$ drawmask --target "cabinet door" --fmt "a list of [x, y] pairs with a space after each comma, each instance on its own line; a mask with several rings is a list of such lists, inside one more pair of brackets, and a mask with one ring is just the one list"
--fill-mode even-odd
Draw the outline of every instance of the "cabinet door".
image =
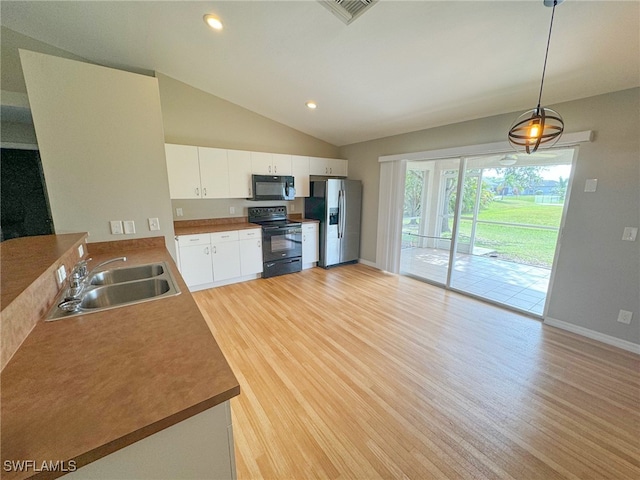
[[310, 175], [328, 175], [328, 164], [326, 159], [318, 157], [309, 157], [309, 167]]
[[198, 154], [198, 147], [185, 145], [165, 144], [166, 161], [171, 199], [188, 199], [201, 198], [201, 193], [200, 176]]
[[296, 192], [296, 197], [309, 197], [310, 193], [310, 181], [309, 157], [303, 156], [294, 156], [292, 158], [292, 175], [294, 176], [294, 180]]
[[243, 276], [261, 273], [263, 269], [262, 244], [261, 233], [259, 230], [259, 234], [254, 238], [247, 238], [240, 240], [240, 249], [241, 273]]
[[250, 198], [252, 195], [251, 174], [251, 152], [247, 151], [233, 150], [228, 150], [227, 152], [229, 179], [229, 198]]
[[273, 157], [271, 153], [259, 152], [251, 152], [251, 168], [253, 174], [264, 175], [275, 175], [272, 165], [273, 161]]
[[211, 247], [208, 243], [203, 245], [192, 245], [180, 246], [180, 271], [186, 283], [189, 287], [205, 284], [213, 282], [213, 277], [211, 253]]
[[240, 253], [239, 240], [227, 242], [215, 243], [212, 244], [213, 261], [213, 278], [215, 282], [235, 278], [241, 276], [240, 261]]
[[306, 223], [302, 225], [302, 261], [303, 265], [310, 264], [319, 261], [319, 254], [318, 223]]
[[340, 159], [327, 159], [328, 166], [329, 170], [329, 175], [343, 177], [347, 177], [347, 161]]
[[272, 170], [274, 175], [292, 175], [292, 156], [288, 154], [272, 154], [273, 162], [273, 166]]
[[198, 147], [200, 170], [201, 198], [229, 198], [229, 169], [227, 157], [227, 150], [215, 148]]

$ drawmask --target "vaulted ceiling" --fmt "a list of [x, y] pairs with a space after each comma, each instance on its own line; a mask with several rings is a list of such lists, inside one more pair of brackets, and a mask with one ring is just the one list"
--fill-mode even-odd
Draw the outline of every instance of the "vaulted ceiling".
[[[517, 112], [536, 107], [551, 12], [540, 0], [500, 1], [379, 1], [348, 26], [315, 0], [295, 1], [64, 1], [1, 1], [1, 23], [8, 28], [103, 65], [135, 71], [157, 71], [338, 146], [508, 112]], [[566, 0], [556, 10], [543, 97], [544, 105], [640, 86], [640, 2]], [[202, 20], [205, 13], [217, 14], [225, 26], [221, 32], [210, 30]], [[309, 99], [319, 103], [313, 112], [304, 106]]]

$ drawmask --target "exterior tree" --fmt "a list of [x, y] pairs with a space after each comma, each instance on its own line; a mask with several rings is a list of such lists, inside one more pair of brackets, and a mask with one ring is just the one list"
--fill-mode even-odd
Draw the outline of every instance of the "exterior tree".
[[521, 190], [522, 191], [530, 187], [532, 188], [538, 185], [542, 182], [541, 172], [547, 167], [541, 166], [528, 166], [526, 167], [519, 167], [497, 168], [495, 170], [499, 175], [503, 175], [503, 179], [501, 184], [498, 188], [501, 195], [508, 186], [517, 196]]
[[416, 223], [415, 218], [421, 215], [422, 198], [424, 185], [425, 173], [423, 170], [407, 170], [405, 184], [404, 211], [404, 216], [412, 218], [411, 223]]

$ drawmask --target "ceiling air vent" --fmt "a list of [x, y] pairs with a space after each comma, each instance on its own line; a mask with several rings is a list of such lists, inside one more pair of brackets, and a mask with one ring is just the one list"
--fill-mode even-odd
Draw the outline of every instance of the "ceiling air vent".
[[319, 2], [327, 8], [347, 25], [352, 22], [377, 2], [379, 0], [319, 0]]

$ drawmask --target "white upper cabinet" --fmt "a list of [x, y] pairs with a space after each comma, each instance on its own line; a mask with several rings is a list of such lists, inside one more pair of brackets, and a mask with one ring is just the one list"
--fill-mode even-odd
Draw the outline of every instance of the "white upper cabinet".
[[347, 160], [335, 159], [316, 157], [309, 157], [310, 169], [310, 174], [313, 175], [328, 176], [347, 177]]
[[292, 175], [292, 156], [288, 154], [272, 154], [273, 160], [273, 175]]
[[201, 198], [201, 192], [200, 175], [198, 153], [198, 147], [182, 145], [165, 144], [166, 161], [169, 181], [170, 197], [173, 199], [190, 199]]
[[347, 177], [347, 160], [284, 154], [277, 154], [171, 144], [165, 144], [167, 169], [169, 178], [170, 196], [174, 199], [252, 198], [252, 174], [267, 175], [285, 175], [294, 176], [296, 197], [308, 197], [310, 193], [310, 175], [341, 177]]
[[229, 187], [229, 169], [226, 149], [198, 147], [200, 170], [201, 198], [229, 198], [230, 194]]
[[251, 169], [253, 174], [262, 175], [275, 175], [272, 171], [273, 167], [272, 163], [273, 161], [272, 154], [263, 152], [250, 152], [251, 160]]
[[251, 181], [252, 169], [251, 152], [238, 150], [227, 150], [228, 163], [229, 187], [229, 198], [250, 198], [252, 195], [252, 185]]
[[292, 174], [294, 177], [294, 181], [296, 192], [296, 197], [309, 197], [310, 193], [310, 182], [309, 157], [305, 156], [300, 156], [292, 155]]
[[285, 154], [274, 154], [263, 152], [251, 152], [251, 157], [252, 173], [260, 175], [291, 175], [291, 155]]

